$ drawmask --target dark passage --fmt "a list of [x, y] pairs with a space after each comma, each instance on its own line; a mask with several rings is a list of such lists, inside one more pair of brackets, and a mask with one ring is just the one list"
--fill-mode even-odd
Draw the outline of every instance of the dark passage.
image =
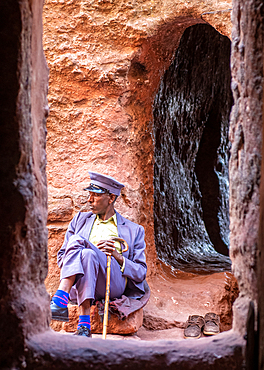
[[233, 101], [231, 92], [230, 53], [230, 40], [208, 25], [196, 25], [187, 29], [184, 33], [172, 64], [165, 73], [154, 103], [155, 166], [154, 171], [154, 206], [155, 240], [158, 254], [161, 259], [176, 268], [196, 272], [208, 272], [229, 270], [231, 262], [228, 256], [229, 234], [229, 220], [228, 201], [229, 195], [228, 172], [229, 146], [228, 136], [229, 116]]

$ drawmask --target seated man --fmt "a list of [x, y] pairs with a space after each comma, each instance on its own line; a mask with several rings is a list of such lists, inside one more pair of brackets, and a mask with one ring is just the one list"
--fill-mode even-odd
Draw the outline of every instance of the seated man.
[[[111, 177], [93, 172], [89, 172], [91, 183], [85, 190], [89, 191], [89, 201], [91, 208], [91, 212], [79, 212], [73, 219], [68, 227], [62, 247], [58, 253], [58, 265], [61, 269], [61, 278], [59, 287], [52, 299], [51, 304], [52, 320], [69, 321], [67, 307], [69, 298], [78, 303], [80, 316], [76, 335], [80, 335], [90, 337], [90, 305], [92, 300], [99, 300], [105, 298], [107, 256], [111, 256], [110, 299], [119, 298], [123, 293], [130, 298], [141, 298], [144, 294], [143, 282], [146, 276], [147, 269], [145, 255], [144, 228], [128, 220], [115, 211], [114, 206], [115, 201], [124, 185]], [[110, 240], [115, 237], [123, 238], [127, 243], [130, 249], [122, 254], [122, 244]]]

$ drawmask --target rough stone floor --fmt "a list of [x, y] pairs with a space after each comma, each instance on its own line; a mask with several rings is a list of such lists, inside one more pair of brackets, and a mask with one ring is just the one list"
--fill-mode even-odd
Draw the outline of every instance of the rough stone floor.
[[[151, 289], [151, 297], [144, 309], [144, 322], [142, 327], [133, 335], [118, 335], [108, 334], [106, 338], [114, 340], [144, 340], [148, 341], [159, 340], [181, 340], [185, 338], [183, 334], [186, 321], [189, 315], [200, 315], [204, 316], [207, 312], [214, 312], [220, 315], [221, 321], [220, 330], [225, 331], [231, 329], [232, 321], [232, 304], [238, 293], [237, 283], [232, 274], [228, 272], [215, 273], [210, 275], [196, 275], [172, 270], [161, 264], [159, 273], [147, 280]], [[92, 338], [100, 338], [102, 334], [93, 334]]]
[[[184, 339], [183, 332], [184, 330], [179, 328], [175, 328], [163, 330], [148, 330], [142, 326], [138, 331], [137, 333], [130, 335], [123, 335], [109, 334], [107, 335], [107, 339], [112, 340], [134, 340], [138, 341], [143, 340], [147, 341], [160, 340], [180, 340]], [[92, 334], [92, 338], [100, 338], [103, 336], [100, 334]], [[70, 335], [72, 335], [72, 333], [68, 333], [61, 331], [60, 332], [60, 333]]]

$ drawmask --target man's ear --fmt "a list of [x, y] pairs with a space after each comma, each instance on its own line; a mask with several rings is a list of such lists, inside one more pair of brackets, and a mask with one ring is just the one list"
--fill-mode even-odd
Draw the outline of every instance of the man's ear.
[[116, 199], [117, 198], [115, 194], [110, 194], [110, 203], [114, 203]]

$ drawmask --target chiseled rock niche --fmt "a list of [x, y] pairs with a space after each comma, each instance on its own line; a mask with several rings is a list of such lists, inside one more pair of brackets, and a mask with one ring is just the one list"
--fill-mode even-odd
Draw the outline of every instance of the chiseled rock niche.
[[230, 145], [228, 137], [230, 111], [233, 103], [230, 85], [231, 81], [230, 64], [230, 40], [208, 25], [197, 24], [188, 28], [184, 32], [172, 63], [162, 79], [154, 104], [155, 167], [154, 172], [154, 207], [155, 239], [157, 251], [160, 258], [174, 267], [190, 271], [221, 271], [230, 269], [230, 261], [228, 256], [229, 238], [229, 221], [228, 200], [229, 196], [228, 165]]

